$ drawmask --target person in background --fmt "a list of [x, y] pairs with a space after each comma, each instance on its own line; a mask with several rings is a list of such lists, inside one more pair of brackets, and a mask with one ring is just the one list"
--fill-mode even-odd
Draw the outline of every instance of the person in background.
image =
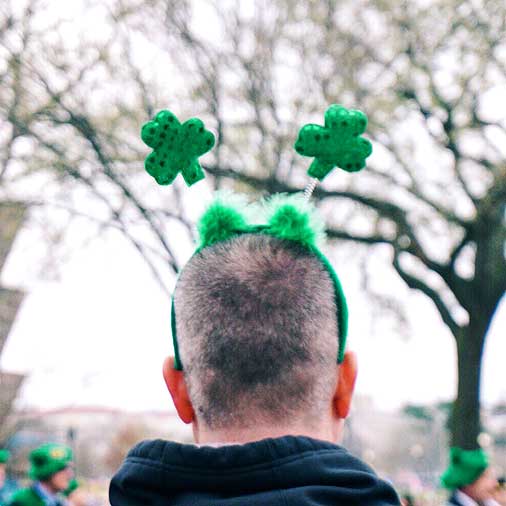
[[442, 485], [450, 491], [450, 497], [447, 505], [456, 506], [496, 506], [497, 504], [493, 496], [498, 483], [485, 452], [481, 448], [474, 450], [466, 450], [453, 446], [450, 450], [450, 461], [447, 469], [441, 478]]
[[32, 451], [29, 456], [30, 464], [29, 476], [34, 481], [30, 487], [22, 489], [15, 493], [8, 504], [10, 506], [65, 506], [66, 500], [62, 494], [68, 488], [73, 476], [73, 470], [72, 463], [73, 457], [71, 449], [62, 445], [49, 443], [41, 446]]
[[16, 483], [12, 480], [8, 480], [6, 472], [6, 464], [10, 457], [10, 452], [5, 449], [0, 449], [0, 506], [5, 506], [10, 496], [14, 493], [17, 488]]

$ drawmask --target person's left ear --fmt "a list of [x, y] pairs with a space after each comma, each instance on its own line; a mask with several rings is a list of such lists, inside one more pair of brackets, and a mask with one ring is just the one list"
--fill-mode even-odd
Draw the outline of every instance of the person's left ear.
[[333, 400], [335, 412], [338, 418], [343, 419], [347, 417], [350, 410], [357, 374], [357, 361], [355, 353], [349, 351], [344, 354], [343, 362], [339, 365], [338, 374], [338, 382]]
[[180, 419], [187, 424], [192, 423], [195, 419], [195, 413], [189, 396], [187, 387], [184, 376], [184, 372], [174, 369], [174, 357], [168, 357], [163, 364], [163, 377], [172, 398]]

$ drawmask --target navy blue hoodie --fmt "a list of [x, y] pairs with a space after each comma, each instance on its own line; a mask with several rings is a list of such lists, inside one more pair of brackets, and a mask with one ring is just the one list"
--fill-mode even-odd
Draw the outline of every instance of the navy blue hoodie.
[[378, 478], [369, 467], [351, 455], [344, 449], [331, 443], [300, 436], [286, 436], [276, 439], [267, 439], [242, 445], [230, 445], [218, 447], [187, 445], [159, 440], [142, 442], [132, 449], [121, 467], [111, 482], [109, 494], [111, 506], [308, 506], [331, 506], [348, 505], [375, 506], [400, 505], [397, 495], [391, 486]]

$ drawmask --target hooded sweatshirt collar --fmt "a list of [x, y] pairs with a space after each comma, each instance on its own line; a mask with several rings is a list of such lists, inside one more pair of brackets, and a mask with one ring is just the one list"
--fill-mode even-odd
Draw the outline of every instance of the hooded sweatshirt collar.
[[141, 442], [131, 450], [122, 466], [111, 482], [110, 491], [111, 506], [160, 506], [169, 504], [175, 506], [333, 506], [337, 504], [368, 506], [399, 505], [396, 493], [390, 485], [379, 479], [369, 467], [351, 455], [343, 448], [327, 442], [300, 436], [286, 436], [275, 439], [266, 439], [242, 445], [228, 445], [219, 447], [199, 446], [159, 440]]

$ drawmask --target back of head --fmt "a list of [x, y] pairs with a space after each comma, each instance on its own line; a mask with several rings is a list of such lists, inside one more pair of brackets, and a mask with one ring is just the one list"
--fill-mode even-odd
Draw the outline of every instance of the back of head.
[[179, 349], [192, 404], [199, 420], [212, 430], [219, 430], [231, 426], [242, 429], [254, 427], [259, 424], [268, 425], [285, 423], [311, 425], [322, 409], [327, 409], [336, 385], [337, 323], [334, 286], [326, 269], [311, 251], [297, 243], [262, 234], [244, 234], [203, 249], [191, 259], [181, 274], [175, 296]]

